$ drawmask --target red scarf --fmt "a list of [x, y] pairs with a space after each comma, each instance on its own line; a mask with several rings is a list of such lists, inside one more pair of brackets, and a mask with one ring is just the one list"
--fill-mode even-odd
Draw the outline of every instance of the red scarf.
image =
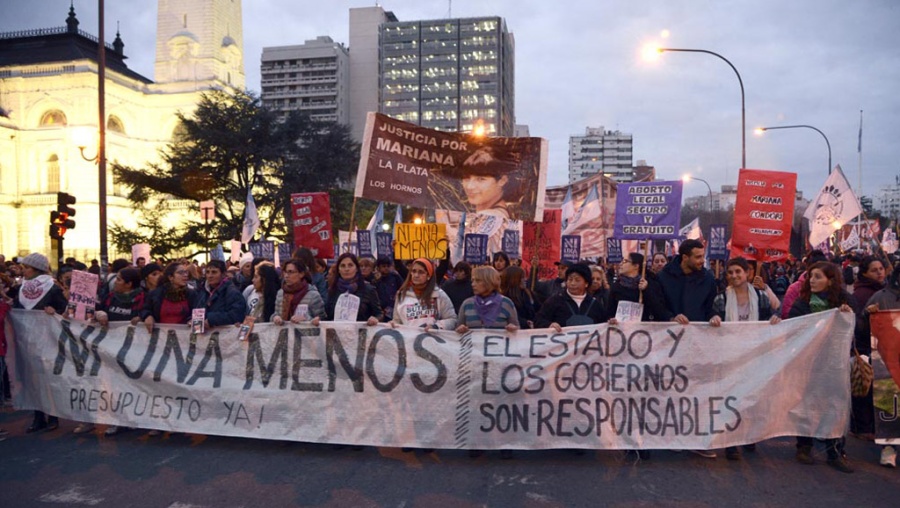
[[298, 306], [309, 290], [309, 284], [305, 279], [301, 279], [300, 283], [290, 287], [287, 283], [283, 283], [283, 299], [280, 314], [283, 320], [288, 321], [292, 317]]

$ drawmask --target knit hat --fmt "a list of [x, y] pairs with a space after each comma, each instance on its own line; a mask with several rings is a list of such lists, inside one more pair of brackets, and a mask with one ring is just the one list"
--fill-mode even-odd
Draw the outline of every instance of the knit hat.
[[157, 263], [152, 262], [146, 264], [141, 268], [140, 272], [140, 276], [142, 280], [147, 278], [151, 274], [156, 271], [163, 272], [163, 267]]
[[587, 284], [590, 284], [592, 280], [592, 275], [590, 267], [586, 264], [582, 263], [577, 263], [567, 268], [566, 273], [567, 280], [569, 276], [574, 273], [582, 277]]
[[31, 253], [21, 260], [21, 264], [32, 267], [33, 268], [44, 273], [50, 273], [50, 265], [47, 257], [39, 253]]
[[429, 278], [434, 277], [434, 267], [432, 263], [427, 259], [423, 258], [419, 258], [415, 260], [414, 259], [413, 263], [417, 263], [421, 265], [425, 268]]

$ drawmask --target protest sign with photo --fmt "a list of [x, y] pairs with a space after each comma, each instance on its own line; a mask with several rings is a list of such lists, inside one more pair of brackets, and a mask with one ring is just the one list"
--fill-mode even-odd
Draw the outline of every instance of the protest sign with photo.
[[394, 260], [411, 260], [419, 258], [436, 259], [442, 259], [447, 255], [448, 244], [445, 224], [422, 223], [424, 224], [400, 223], [395, 225]]
[[560, 239], [561, 235], [561, 210], [544, 210], [542, 223], [526, 221], [523, 224], [523, 248], [522, 267], [527, 273], [531, 274], [533, 261], [537, 258], [539, 279], [555, 279], [558, 272], [554, 263], [559, 261], [561, 253]]
[[797, 173], [748, 169], [741, 169], [739, 173], [736, 200], [734, 211], [734, 222], [731, 241], [731, 255], [764, 262], [783, 260], [790, 254], [790, 239], [796, 195]]
[[72, 274], [69, 292], [69, 298], [66, 315], [82, 321], [93, 319], [97, 303], [97, 297], [99, 281], [99, 276], [85, 271], [75, 270]]
[[328, 193], [322, 192], [315, 193], [301, 193], [291, 194], [291, 218], [290, 223], [293, 228], [295, 247], [305, 247], [310, 249], [315, 257], [319, 259], [328, 259], [334, 257], [334, 240], [332, 234], [332, 224], [330, 210], [330, 199]]
[[647, 183], [618, 184], [615, 214], [614, 237], [618, 239], [632, 240], [655, 239], [671, 239], [679, 236], [683, 181], [656, 181]]
[[543, 209], [547, 170], [547, 141], [540, 138], [504, 138], [438, 131], [421, 127], [377, 113], [368, 113], [354, 196], [424, 208], [476, 212], [496, 216], [501, 219], [530, 220], [540, 216]]
[[785, 321], [776, 326], [765, 323], [725, 323], [720, 327], [641, 322], [567, 327], [557, 334], [550, 330], [474, 330], [462, 335], [453, 331], [327, 321], [320, 326], [256, 323], [245, 341], [233, 340], [238, 332], [234, 326], [210, 328], [204, 335], [192, 335], [187, 325], [161, 325], [149, 333], [145, 326], [111, 322], [106, 330], [37, 311], [12, 310], [12, 338], [7, 357], [15, 408], [22, 410], [42, 410], [69, 420], [187, 433], [371, 446], [464, 449], [712, 449], [754, 443], [781, 436], [842, 437], [850, 418], [849, 365], [847, 354], [853, 334], [854, 314], [828, 311]]

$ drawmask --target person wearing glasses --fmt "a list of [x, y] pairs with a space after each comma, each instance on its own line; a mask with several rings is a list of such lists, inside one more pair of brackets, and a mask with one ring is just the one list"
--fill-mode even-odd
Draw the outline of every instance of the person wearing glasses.
[[309, 268], [300, 260], [295, 257], [285, 262], [282, 271], [284, 280], [275, 298], [272, 319], [273, 324], [280, 325], [289, 321], [295, 324], [309, 321], [314, 326], [318, 326], [320, 320], [326, 317], [325, 304], [318, 291], [312, 283], [312, 278]]
[[644, 255], [634, 252], [624, 257], [618, 268], [618, 276], [614, 284], [612, 284], [607, 302], [607, 314], [611, 317], [609, 322], [614, 325], [618, 324], [615, 318], [619, 301], [638, 302], [643, 301], [644, 306], [641, 321], [645, 322], [658, 321], [664, 321], [663, 317], [667, 312], [665, 307], [663, 293], [656, 276], [649, 270], [642, 276], [641, 272], [644, 261]]
[[184, 265], [177, 262], [173, 262], [167, 266], [163, 273], [161, 285], [147, 295], [144, 307], [139, 316], [151, 334], [155, 324], [190, 324], [193, 309], [203, 307], [203, 296], [198, 292], [188, 287], [190, 272]]

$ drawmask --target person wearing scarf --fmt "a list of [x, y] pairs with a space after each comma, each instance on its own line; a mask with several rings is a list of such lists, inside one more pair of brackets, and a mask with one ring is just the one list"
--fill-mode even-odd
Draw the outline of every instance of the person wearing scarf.
[[619, 302], [624, 301], [640, 303], [642, 298], [644, 307], [641, 322], [664, 321], [664, 317], [667, 313], [664, 302], [664, 298], [661, 287], [655, 273], [650, 270], [646, 270], [642, 277], [642, 270], [644, 263], [644, 256], [636, 252], [628, 254], [618, 265], [618, 276], [610, 288], [606, 309], [610, 324], [617, 324], [615, 317]]
[[403, 325], [421, 327], [427, 329], [453, 329], [457, 322], [457, 315], [451, 299], [445, 292], [436, 286], [435, 270], [431, 261], [420, 257], [411, 263], [406, 279], [397, 292], [393, 309], [393, 317], [390, 323], [392, 327]]
[[[38, 253], [31, 253], [21, 261], [24, 280], [15, 296], [13, 305], [13, 309], [42, 310], [50, 315], [64, 313], [67, 305], [67, 301], [60, 286], [56, 282], [53, 277], [49, 275], [50, 267], [47, 257]], [[58, 418], [54, 416], [49, 416], [40, 411], [35, 411], [32, 424], [26, 429], [26, 434], [46, 430], [54, 430], [59, 427]]]
[[[710, 319], [710, 326], [719, 327], [723, 321], [732, 322], [768, 321], [772, 324], [777, 324], [782, 321], [780, 317], [771, 306], [771, 302], [766, 292], [755, 287], [749, 282], [750, 264], [743, 258], [737, 257], [729, 260], [726, 265], [726, 278], [729, 284], [726, 288], [725, 293], [717, 295], [712, 306], [717, 314]], [[726, 459], [736, 461], [741, 459], [741, 452], [739, 447], [726, 447]], [[748, 451], [755, 451], [755, 443], [743, 446]]]
[[[301, 260], [293, 258], [285, 262], [282, 271], [284, 278], [282, 288], [278, 290], [274, 303], [274, 313], [271, 321], [277, 325], [281, 325], [289, 321], [295, 324], [308, 321], [314, 326], [318, 326], [321, 319], [326, 317], [325, 305], [319, 293], [311, 283], [311, 277], [309, 269]], [[298, 311], [305, 305], [307, 310], [305, 314]]]
[[144, 306], [139, 316], [151, 334], [155, 324], [190, 324], [193, 309], [203, 307], [204, 304], [202, 294], [188, 287], [190, 272], [186, 266], [177, 262], [173, 262], [168, 265], [163, 273], [161, 285], [147, 294]]
[[[843, 282], [840, 270], [835, 264], [825, 261], [815, 263], [811, 266], [800, 290], [800, 295], [793, 303], [788, 317], [792, 318], [837, 308], [842, 312], [852, 312], [855, 305], [855, 299], [843, 289]], [[828, 465], [841, 472], [852, 473], [853, 469], [849, 464], [843, 454], [841, 443], [842, 439], [834, 438], [825, 439]], [[810, 465], [814, 463], [811, 453], [813, 442], [813, 437], [801, 436], [797, 438], [797, 446], [796, 459], [803, 464]]]
[[327, 320], [334, 320], [337, 301], [342, 294], [351, 294], [361, 299], [356, 319], [357, 322], [364, 322], [369, 326], [375, 326], [383, 317], [383, 313], [377, 293], [374, 287], [363, 279], [356, 256], [351, 253], [343, 253], [339, 257], [331, 273], [326, 306]]
[[474, 295], [463, 302], [461, 306], [456, 328], [457, 333], [463, 334], [473, 329], [504, 329], [509, 332], [516, 332], [519, 328], [518, 312], [512, 300], [500, 293], [500, 273], [491, 266], [480, 266], [473, 269], [472, 278], [472, 284]]
[[[466, 299], [461, 306], [456, 328], [457, 333], [464, 334], [474, 329], [502, 329], [511, 333], [516, 332], [519, 328], [518, 314], [515, 305], [512, 300], [499, 292], [501, 281], [501, 274], [493, 266], [480, 266], [473, 269], [472, 274], [472, 287], [474, 295]], [[513, 458], [513, 453], [511, 449], [500, 449], [501, 459], [507, 460]], [[476, 458], [483, 454], [483, 450], [473, 449], [469, 451], [469, 457]]]
[[98, 307], [95, 318], [102, 327], [106, 327], [110, 321], [131, 321], [133, 325], [138, 322], [141, 309], [143, 308], [145, 294], [140, 285], [141, 279], [139, 269], [132, 267], [128, 267], [119, 271], [114, 279], [113, 290]]

